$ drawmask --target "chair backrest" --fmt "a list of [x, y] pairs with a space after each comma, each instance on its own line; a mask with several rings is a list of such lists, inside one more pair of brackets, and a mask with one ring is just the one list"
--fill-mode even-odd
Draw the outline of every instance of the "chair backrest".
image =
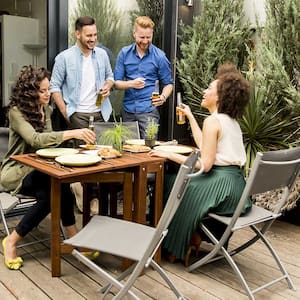
[[9, 132], [9, 128], [5, 127], [0, 127], [0, 165], [4, 157], [8, 150]]
[[[144, 257], [150, 256], [154, 249], [153, 246], [156, 246], [161, 239], [163, 235], [167, 233], [167, 229], [182, 200], [191, 177], [197, 176], [203, 173], [204, 169], [203, 164], [200, 159], [199, 158], [200, 150], [194, 150], [187, 159], [180, 167], [171, 191], [159, 222], [156, 227], [156, 231], [152, 239], [146, 252]], [[201, 162], [201, 168], [197, 173], [193, 173], [197, 161]]]
[[274, 209], [274, 213], [279, 213], [281, 209], [287, 200], [290, 192], [299, 174], [300, 168], [300, 147], [291, 149], [265, 152], [258, 152], [254, 162], [240, 201], [231, 221], [234, 222], [239, 217], [243, 209], [245, 202], [250, 195], [270, 191], [279, 188], [284, 188], [282, 196], [277, 205]]
[[[115, 124], [114, 122], [94, 122], [94, 124], [95, 132], [98, 140], [99, 137], [105, 130], [114, 128]], [[132, 139], [140, 139], [140, 135], [138, 123], [139, 122], [136, 121], [132, 122], [122, 122], [122, 125], [130, 129], [131, 133], [132, 133], [131, 136]]]

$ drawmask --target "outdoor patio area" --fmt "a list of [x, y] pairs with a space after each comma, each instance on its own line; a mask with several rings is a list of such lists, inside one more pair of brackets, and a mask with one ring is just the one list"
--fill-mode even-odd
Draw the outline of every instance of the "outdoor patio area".
[[[25, 262], [20, 271], [10, 271], [3, 265], [3, 252], [1, 246], [0, 285], [0, 300], [13, 299], [73, 299], [99, 299], [99, 293], [97, 292], [103, 283], [100, 278], [70, 255], [64, 255], [62, 262], [62, 276], [58, 278], [51, 278], [49, 242], [35, 244], [19, 250]], [[181, 263], [170, 264], [163, 260], [162, 265], [187, 299], [227, 299], [233, 300], [248, 299], [235, 275], [227, 263], [222, 261], [205, 266], [192, 273], [187, 273]], [[296, 292], [290, 290], [285, 282], [278, 283], [268, 289], [256, 294], [256, 300], [267, 299], [285, 300], [300, 299], [300, 227], [283, 222], [277, 221], [270, 230], [268, 236], [288, 270], [297, 288]], [[278, 273], [269, 254], [267, 256], [263, 244], [258, 243], [243, 253], [237, 256], [237, 260], [248, 281], [255, 287], [258, 283], [269, 280]], [[174, 295], [155, 271], [148, 271], [145, 275], [139, 278], [135, 285], [135, 290], [140, 299], [175, 299]], [[99, 264], [105, 263], [109, 268], [111, 272], [120, 272], [121, 260], [103, 253], [96, 259]], [[252, 232], [245, 230], [238, 232], [231, 240], [231, 244], [236, 244], [246, 238]], [[49, 219], [46, 219], [34, 233], [37, 236], [46, 236], [49, 226]], [[81, 215], [77, 215], [79, 225], [81, 220]], [[106, 299], [111, 299], [114, 295], [109, 295]], [[29, 241], [33, 237], [28, 237]]]

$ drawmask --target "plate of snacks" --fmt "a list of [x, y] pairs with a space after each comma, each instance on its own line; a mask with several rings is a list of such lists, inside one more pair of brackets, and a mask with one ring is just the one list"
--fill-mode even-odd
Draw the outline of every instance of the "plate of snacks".
[[103, 148], [112, 148], [112, 146], [105, 145], [89, 144], [82, 144], [84, 145], [79, 145], [79, 147], [84, 149], [87, 150], [95, 150]]
[[121, 157], [121, 153], [117, 150], [111, 147], [105, 147], [101, 149], [98, 152], [98, 156], [100, 156], [102, 158], [107, 159], [112, 158]]
[[148, 152], [152, 149], [150, 147], [143, 145], [133, 144], [135, 145], [123, 145], [123, 150], [130, 152], [137, 153]]

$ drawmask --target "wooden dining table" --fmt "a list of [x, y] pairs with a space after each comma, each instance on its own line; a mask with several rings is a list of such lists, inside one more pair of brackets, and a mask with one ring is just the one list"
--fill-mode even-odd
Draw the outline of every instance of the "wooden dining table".
[[164, 166], [165, 158], [149, 156], [149, 153], [134, 153], [124, 152], [122, 157], [111, 159], [106, 159], [94, 165], [78, 167], [68, 167], [55, 163], [48, 159], [40, 157], [36, 154], [31, 154], [15, 155], [10, 158], [31, 167], [50, 176], [51, 180], [51, 243], [50, 247], [51, 259], [51, 269], [53, 277], [61, 276], [61, 253], [72, 253], [72, 247], [61, 242], [60, 233], [60, 223], [61, 209], [60, 205], [61, 193], [61, 184], [74, 182], [89, 183], [96, 182], [104, 177], [106, 172], [115, 172], [129, 170], [134, 173], [133, 186], [133, 200], [134, 206], [133, 217], [133, 221], [146, 225], [146, 205], [147, 183], [147, 173], [155, 173], [155, 186], [153, 220], [154, 227], [158, 222], [162, 212], [162, 198], [163, 188]]

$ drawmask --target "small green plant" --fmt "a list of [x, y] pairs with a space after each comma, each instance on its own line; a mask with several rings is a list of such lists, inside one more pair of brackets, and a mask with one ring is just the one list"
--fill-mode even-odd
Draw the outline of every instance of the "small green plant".
[[151, 140], [155, 139], [158, 132], [159, 124], [155, 122], [156, 121], [152, 118], [148, 118], [148, 121], [147, 126], [145, 132], [145, 137], [150, 140]]
[[124, 140], [132, 138], [132, 131], [126, 126], [122, 124], [121, 120], [120, 123], [115, 122], [114, 127], [115, 128], [108, 129], [106, 130], [100, 135], [99, 140], [99, 144], [108, 145], [110, 145], [121, 153], [122, 151], [122, 145]]

